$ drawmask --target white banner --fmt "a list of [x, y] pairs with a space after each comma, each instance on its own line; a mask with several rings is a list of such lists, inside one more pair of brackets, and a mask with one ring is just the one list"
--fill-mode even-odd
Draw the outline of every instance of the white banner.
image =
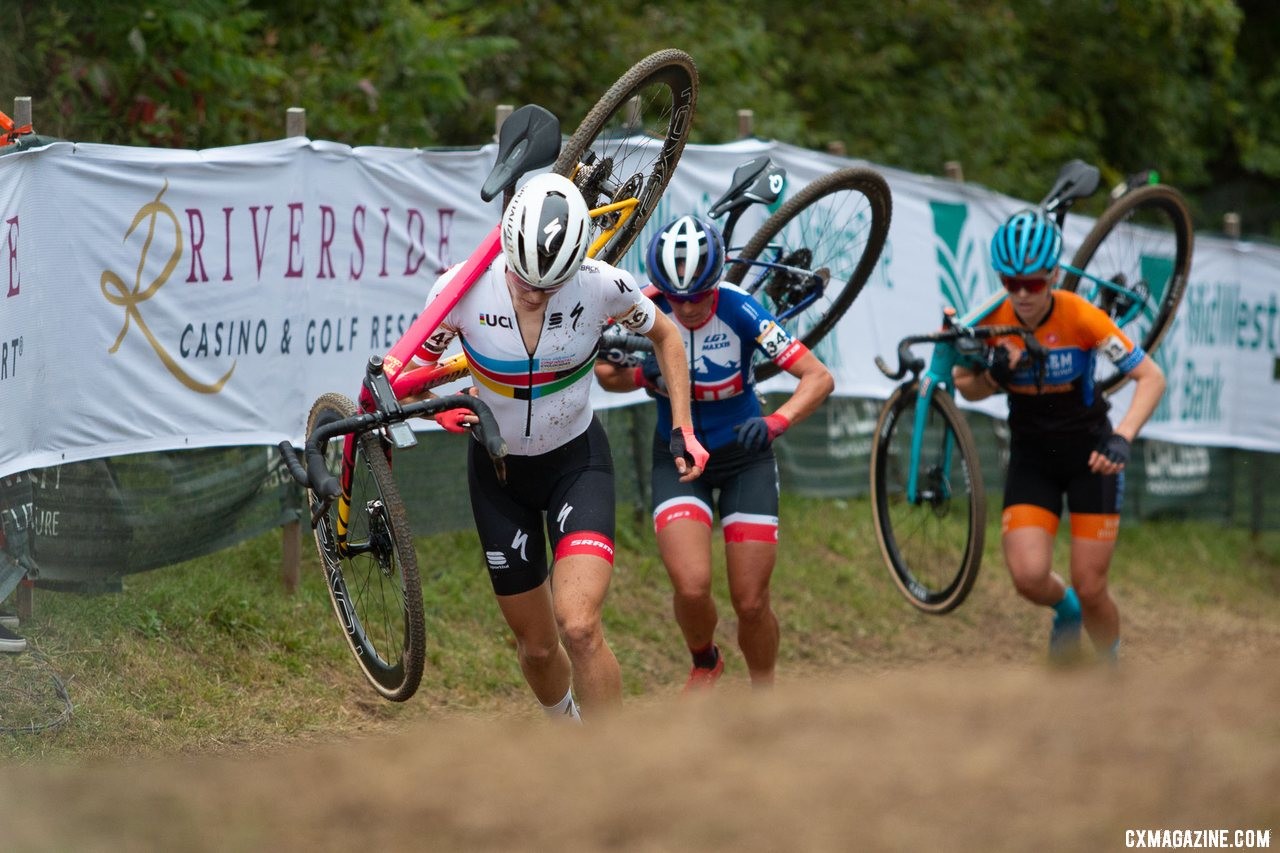
[[[297, 138], [200, 152], [65, 143], [0, 157], [0, 403], [4, 412], [0, 475], [88, 458], [188, 447], [300, 441], [307, 409], [319, 394], [333, 390], [355, 397], [368, 356], [385, 353], [417, 314], [431, 282], [442, 269], [463, 259], [498, 220], [498, 202], [481, 203], [477, 190], [493, 162], [495, 146], [459, 151], [359, 148]], [[1176, 442], [1280, 450], [1280, 390], [1276, 378], [1279, 249], [1201, 237], [1196, 243], [1191, 285], [1175, 328], [1157, 356], [1169, 377], [1169, 392], [1147, 435]], [[898, 339], [937, 327], [945, 304], [967, 309], [997, 287], [986, 257], [990, 233], [1021, 202], [979, 188], [873, 166], [888, 178], [893, 194], [893, 223], [883, 258], [869, 285], [818, 354], [835, 370], [841, 395], [885, 397], [893, 385], [874, 368], [874, 355], [893, 362]], [[637, 246], [665, 221], [686, 212], [703, 213], [726, 188], [736, 165], [765, 152], [788, 171], [788, 192], [853, 161], [758, 139], [688, 148], [669, 190]], [[756, 208], [743, 218], [733, 242], [742, 245], [768, 211]], [[1077, 246], [1091, 222], [1076, 216], [1068, 219], [1067, 248]], [[600, 407], [633, 402], [642, 396], [596, 393]], [[639, 249], [625, 263], [638, 273]], [[983, 408], [1003, 415], [1002, 400]]]

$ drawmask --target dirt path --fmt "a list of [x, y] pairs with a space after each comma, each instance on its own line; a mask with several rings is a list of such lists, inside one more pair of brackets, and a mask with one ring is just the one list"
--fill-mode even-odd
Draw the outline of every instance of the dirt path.
[[[2, 790], [11, 793], [0, 821], [0, 852], [90, 851], [687, 850], [1121, 850], [1129, 829], [1267, 830], [1280, 842], [1280, 624], [1271, 605], [1177, 607], [1154, 592], [1125, 591], [1126, 654], [1121, 669], [1050, 670], [1041, 660], [1045, 614], [1020, 605], [996, 576], [964, 608], [946, 619], [893, 615], [898, 631], [869, 630], [788, 667], [779, 690], [756, 694], [744, 687], [740, 664], [718, 693], [691, 701], [657, 689], [615, 715], [578, 728], [549, 725], [521, 697], [478, 714], [443, 710], [424, 692], [411, 715], [332, 744], [258, 748], [251, 754], [59, 767], [7, 767]], [[358, 711], [370, 698], [355, 689], [344, 701]]]
[[732, 688], [702, 700], [651, 700], [583, 728], [554, 727], [526, 716], [501, 721], [455, 718], [416, 724], [406, 731], [336, 746], [255, 756], [69, 768], [11, 768], [4, 788], [23, 793], [10, 807], [2, 845], [7, 851], [543, 849], [550, 850], [936, 850], [1121, 849], [1128, 829], [1280, 829], [1280, 670], [1270, 658], [1132, 664], [1121, 671], [1052, 672], [1041, 667], [907, 668], [883, 674], [855, 673], [798, 683], [768, 695]]

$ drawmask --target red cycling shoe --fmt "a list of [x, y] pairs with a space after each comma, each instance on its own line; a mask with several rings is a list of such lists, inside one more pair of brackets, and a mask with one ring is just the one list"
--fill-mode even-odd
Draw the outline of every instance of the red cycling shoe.
[[724, 667], [724, 659], [717, 647], [717, 662], [712, 668], [706, 668], [695, 666], [691, 668], [690, 674], [682, 691], [684, 693], [689, 693], [710, 690], [723, 673]]

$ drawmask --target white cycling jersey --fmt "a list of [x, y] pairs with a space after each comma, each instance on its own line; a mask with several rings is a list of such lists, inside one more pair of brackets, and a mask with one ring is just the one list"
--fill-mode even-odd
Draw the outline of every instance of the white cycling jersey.
[[[653, 328], [657, 309], [627, 271], [587, 258], [578, 273], [549, 298], [538, 343], [532, 355], [527, 351], [519, 329], [512, 297], [505, 282], [506, 260], [500, 255], [461, 298], [417, 355], [428, 362], [436, 362], [455, 337], [459, 337], [481, 400], [492, 409], [511, 454], [536, 455], [555, 449], [586, 432], [594, 414], [589, 399], [600, 334], [611, 317], [631, 332], [645, 334]], [[427, 301], [432, 302], [461, 266], [446, 271], [436, 282]]]

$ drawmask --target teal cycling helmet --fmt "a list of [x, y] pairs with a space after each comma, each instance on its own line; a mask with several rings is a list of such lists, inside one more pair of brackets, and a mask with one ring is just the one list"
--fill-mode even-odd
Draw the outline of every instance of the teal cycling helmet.
[[1058, 267], [1062, 246], [1062, 235], [1057, 225], [1039, 210], [1025, 210], [1014, 214], [996, 230], [991, 242], [991, 261], [996, 272], [1003, 276], [1022, 276], [1051, 271]]

